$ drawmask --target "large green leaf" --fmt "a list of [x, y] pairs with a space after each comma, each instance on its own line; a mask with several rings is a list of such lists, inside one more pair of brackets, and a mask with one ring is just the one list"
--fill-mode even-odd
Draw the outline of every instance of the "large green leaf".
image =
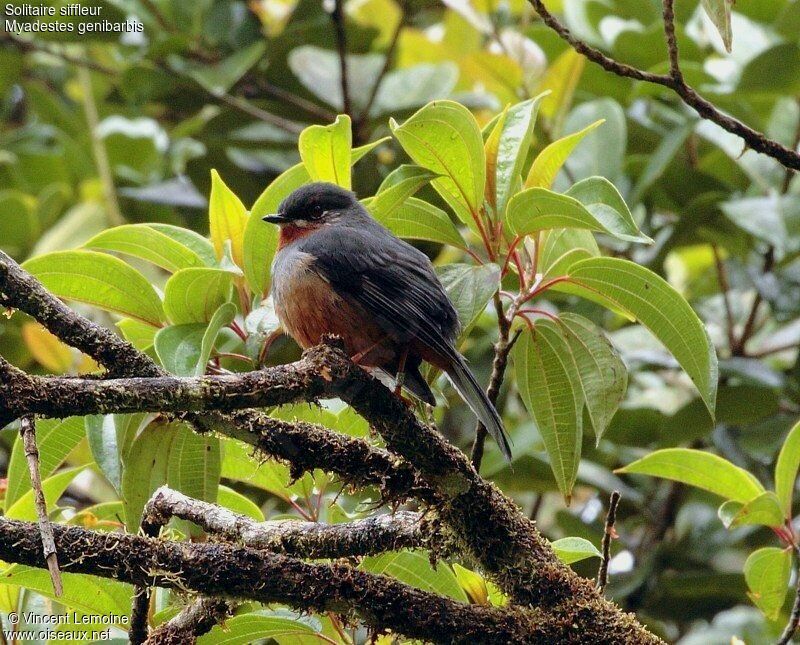
[[422, 187], [437, 176], [437, 174], [425, 168], [413, 165], [401, 165], [387, 176], [379, 188], [378, 193], [364, 205], [377, 220], [386, 223], [408, 199]]
[[785, 518], [792, 518], [792, 500], [800, 462], [800, 422], [797, 422], [792, 428], [784, 441], [777, 459], [775, 470], [775, 491]]
[[174, 324], [209, 322], [217, 310], [230, 299], [234, 275], [230, 272], [221, 269], [209, 268], [189, 268], [176, 272], [168, 281], [165, 288], [164, 309], [170, 321]]
[[541, 233], [541, 241], [539, 245], [538, 270], [544, 277], [549, 278], [567, 274], [570, 268], [580, 260], [600, 256], [600, 251], [594, 236], [590, 231], [583, 229], [554, 229]]
[[305, 645], [332, 642], [318, 631], [301, 619], [279, 616], [269, 613], [260, 611], [238, 615], [225, 620], [223, 625], [216, 625], [210, 632], [199, 637], [196, 641], [197, 645], [247, 645], [261, 641], [275, 642], [281, 645]]
[[589, 417], [598, 442], [607, 428], [624, 397], [627, 385], [627, 370], [617, 351], [600, 329], [587, 319], [573, 313], [563, 313], [559, 317], [570, 352], [576, 367], [576, 372]]
[[466, 264], [449, 264], [436, 269], [439, 278], [455, 307], [464, 333], [468, 330], [479, 315], [483, 312], [493, 295], [500, 287], [500, 268], [492, 263], [478, 266]]
[[263, 462], [253, 456], [252, 448], [236, 440], [230, 439], [222, 439], [221, 475], [226, 478], [242, 482], [248, 485], [263, 489], [288, 502], [293, 497], [288, 488], [291, 477], [288, 466], [274, 460]]
[[230, 251], [232, 259], [239, 267], [243, 267], [243, 244], [244, 232], [248, 217], [248, 213], [242, 202], [224, 182], [215, 169], [211, 173], [212, 181], [209, 208], [210, 234], [217, 258], [221, 260], [225, 254], [226, 245], [230, 244]]
[[272, 260], [277, 249], [279, 237], [279, 228], [262, 221], [261, 217], [254, 216], [251, 212], [246, 225], [243, 236], [243, 270], [248, 284], [252, 292], [262, 295], [266, 293], [270, 285], [271, 269]]
[[655, 451], [615, 472], [620, 473], [649, 475], [677, 481], [706, 490], [727, 499], [745, 504], [764, 493], [764, 488], [749, 472], [714, 454], [694, 449], [670, 448]]
[[634, 232], [632, 241], [651, 244], [653, 240], [640, 231], [625, 201], [615, 186], [606, 177], [594, 176], [580, 181], [572, 185], [565, 194], [570, 196], [581, 202], [596, 219], [609, 227], [616, 226], [623, 231]]
[[[44, 495], [46, 506], [49, 512], [53, 509], [56, 503], [66, 489], [80, 472], [84, 470], [84, 466], [63, 470], [47, 478], [42, 481], [42, 491]], [[5, 517], [25, 521], [37, 521], [37, 514], [33, 490], [29, 489], [7, 508]]]
[[176, 240], [146, 224], [132, 224], [119, 226], [103, 231], [84, 244], [86, 248], [98, 250], [119, 252], [151, 262], [171, 272], [190, 267], [200, 267], [205, 265], [204, 261], [195, 251]]
[[189, 229], [172, 225], [157, 223], [151, 223], [147, 225], [154, 230], [161, 233], [187, 247], [200, 257], [206, 266], [214, 266], [217, 262], [213, 245], [208, 239]]
[[233, 303], [228, 302], [221, 305], [214, 314], [208, 325], [201, 323], [192, 323], [170, 326], [159, 330], [155, 337], [155, 350], [163, 366], [170, 372], [179, 376], [200, 376], [205, 373], [206, 366], [214, 346], [219, 331], [233, 320], [237, 309]]
[[300, 154], [308, 174], [313, 181], [322, 181], [334, 183], [347, 189], [351, 188], [351, 155], [352, 141], [351, 122], [348, 115], [339, 115], [333, 124], [326, 126], [318, 125], [308, 126], [300, 135], [298, 143]]
[[375, 573], [391, 576], [414, 587], [427, 591], [452, 598], [462, 602], [467, 602], [467, 596], [459, 584], [450, 566], [444, 562], [440, 561], [435, 569], [431, 566], [429, 554], [420, 551], [396, 551], [368, 557], [363, 559], [360, 566], [364, 570]]
[[525, 164], [532, 141], [537, 112], [541, 101], [548, 93], [543, 93], [531, 99], [516, 104], [508, 109], [503, 124], [498, 144], [495, 173], [496, 198], [497, 212], [501, 214], [505, 212], [507, 202], [517, 189], [521, 181], [522, 170]]
[[750, 555], [745, 562], [744, 569], [745, 580], [750, 591], [748, 595], [753, 602], [764, 614], [769, 620], [776, 620], [783, 605], [788, 588], [791, 572], [792, 557], [791, 550], [787, 548], [766, 547], [757, 550]]
[[390, 119], [392, 132], [415, 163], [428, 169], [441, 176], [430, 182], [451, 207], [461, 220], [474, 229], [480, 208], [483, 202], [486, 170], [481, 133], [471, 112], [461, 105], [451, 101], [435, 101], [425, 106], [401, 125]]
[[588, 297], [598, 294], [636, 318], [658, 338], [674, 356], [693, 381], [712, 416], [714, 415], [718, 375], [717, 356], [704, 327], [697, 315], [679, 293], [660, 277], [644, 267], [623, 259], [599, 257], [582, 260], [572, 265], [569, 270], [570, 282], [585, 289]]
[[551, 545], [557, 557], [565, 564], [569, 564], [592, 557], [602, 557], [600, 551], [589, 541], [583, 538], [577, 537], [567, 537], [553, 541]]
[[794, 95], [800, 92], [800, 46], [795, 42], [782, 42], [771, 47], [749, 60], [742, 70], [737, 88], [737, 92], [765, 95]]
[[[221, 467], [220, 450], [220, 440], [215, 436], [207, 434], [198, 434], [192, 431], [186, 426], [181, 426], [175, 436], [170, 448], [166, 483], [172, 488], [180, 491], [193, 498], [215, 503], [217, 501]], [[193, 525], [189, 527], [189, 532], [194, 535], [202, 533]]]
[[521, 396], [539, 431], [550, 459], [550, 464], [560, 490], [568, 503], [576, 477], [580, 458], [583, 429], [582, 415], [583, 401], [575, 365], [570, 356], [569, 346], [558, 326], [550, 321], [538, 321], [533, 329], [524, 331], [512, 351], [516, 381]]
[[537, 156], [531, 166], [524, 184], [525, 188], [539, 187], [549, 189], [567, 158], [573, 150], [583, 139], [587, 134], [603, 123], [605, 119], [600, 119], [579, 131], [561, 138], [547, 145]]
[[458, 248], [465, 248], [466, 244], [461, 234], [448, 215], [442, 210], [423, 200], [412, 197], [405, 200], [399, 208], [388, 217], [380, 221], [396, 235], [402, 238], [426, 240], [454, 246]]
[[59, 297], [86, 303], [157, 326], [162, 322], [164, 314], [159, 296], [144, 276], [121, 260], [104, 253], [80, 250], [76, 251], [59, 251], [32, 258], [22, 265], [24, 269], [39, 279], [46, 288]]
[[616, 210], [602, 203], [591, 211], [574, 197], [569, 195], [556, 193], [544, 188], [529, 188], [514, 195], [509, 202], [507, 214], [507, 222], [512, 231], [519, 236], [532, 234], [545, 230], [564, 228], [572, 228], [585, 229], [607, 233], [623, 240], [639, 242], [650, 240], [641, 234], [632, 219], [629, 221]]
[[[39, 452], [39, 466], [40, 476], [44, 479], [50, 476], [62, 463], [83, 437], [83, 424], [80, 418], [72, 417], [64, 420], [48, 419], [36, 420], [36, 441]], [[23, 495], [31, 489], [28, 467], [21, 438], [17, 437], [12, 450], [7, 471], [7, 488], [5, 494], [4, 507], [6, 511]]]

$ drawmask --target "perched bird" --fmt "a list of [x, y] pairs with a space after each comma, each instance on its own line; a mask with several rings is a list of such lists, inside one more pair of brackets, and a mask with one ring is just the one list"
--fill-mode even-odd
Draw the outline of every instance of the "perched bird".
[[353, 361], [363, 367], [379, 369], [397, 378], [398, 392], [401, 385], [424, 402], [435, 405], [435, 398], [418, 369], [423, 359], [444, 371], [457, 391], [497, 442], [506, 458], [511, 459], [510, 447], [500, 417], [455, 347], [459, 326], [458, 315], [425, 254], [395, 236], [372, 217], [351, 192], [329, 183], [317, 182], [298, 188], [282, 201], [276, 214], [265, 216], [263, 220], [281, 226], [279, 244], [272, 268], [272, 294], [276, 312], [284, 329], [304, 348], [318, 344], [324, 334], [334, 334], [341, 337]]

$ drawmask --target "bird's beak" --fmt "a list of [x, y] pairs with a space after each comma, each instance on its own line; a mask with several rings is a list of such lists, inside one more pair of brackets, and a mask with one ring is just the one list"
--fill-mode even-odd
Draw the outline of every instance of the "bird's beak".
[[266, 216], [262, 218], [263, 221], [271, 223], [280, 225], [288, 222], [289, 220], [285, 216], [275, 213], [277, 214], [271, 214]]

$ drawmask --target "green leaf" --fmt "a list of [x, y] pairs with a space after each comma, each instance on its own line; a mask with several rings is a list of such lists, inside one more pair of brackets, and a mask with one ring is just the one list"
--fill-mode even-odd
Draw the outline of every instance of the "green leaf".
[[[176, 433], [170, 448], [166, 482], [168, 486], [193, 498], [209, 502], [216, 502], [221, 469], [220, 450], [220, 441], [216, 436], [196, 433], [183, 424]], [[188, 530], [193, 536], [203, 533], [192, 524]]]
[[172, 325], [159, 330], [155, 337], [154, 346], [156, 354], [163, 367], [169, 372], [178, 376], [193, 376], [200, 362], [201, 346], [206, 330], [206, 325], [202, 323], [187, 323], [189, 324]]
[[729, 54], [731, 51], [732, 40], [731, 17], [731, 10], [734, 0], [701, 0], [701, 5], [717, 29], [722, 39], [724, 47]]
[[151, 223], [147, 225], [154, 230], [163, 234], [175, 241], [190, 249], [201, 258], [205, 266], [215, 266], [217, 262], [214, 249], [212, 243], [206, 238], [192, 230], [172, 225], [157, 223]]
[[369, 115], [375, 117], [383, 114], [394, 113], [418, 107], [436, 99], [442, 99], [448, 96], [458, 80], [459, 72], [457, 65], [449, 61], [438, 64], [425, 63], [406, 68], [396, 69], [386, 74], [381, 82]]
[[530, 188], [515, 194], [508, 203], [507, 222], [513, 232], [519, 236], [533, 234], [543, 230], [562, 228], [576, 228], [604, 232], [623, 240], [636, 242], [651, 241], [639, 231], [632, 219], [628, 221], [621, 213], [599, 201], [591, 211], [574, 197], [566, 194], [559, 194], [544, 188]]
[[790, 550], [773, 547], [766, 547], [754, 551], [747, 559], [744, 566], [744, 576], [749, 590], [748, 597], [769, 620], [776, 620], [783, 605], [788, 588], [791, 573], [792, 557]]
[[586, 135], [600, 125], [604, 123], [605, 119], [600, 119], [579, 131], [552, 142], [539, 153], [532, 164], [525, 182], [525, 188], [539, 187], [549, 189], [564, 163], [574, 149], [583, 139]]
[[800, 45], [794, 42], [785, 42], [773, 46], [749, 60], [742, 70], [737, 88], [737, 92], [774, 96], [793, 96], [800, 92]]
[[118, 313], [158, 327], [165, 316], [159, 296], [144, 276], [121, 260], [104, 253], [77, 250], [55, 252], [33, 258], [25, 262], [22, 267], [41, 281], [44, 286], [56, 296], [93, 305], [105, 310]]
[[[53, 510], [58, 500], [77, 475], [84, 470], [86, 466], [79, 467], [63, 470], [47, 478], [42, 480], [42, 488], [48, 512]], [[33, 490], [29, 489], [12, 504], [8, 506], [5, 514], [5, 518], [28, 521], [37, 521], [37, 515]]]
[[218, 485], [217, 504], [242, 515], [249, 517], [258, 522], [262, 522], [266, 519], [260, 508], [248, 498], [236, 491], [224, 485]]
[[436, 177], [436, 174], [422, 167], [413, 165], [401, 165], [389, 174], [382, 183], [376, 195], [365, 204], [370, 213], [379, 221], [385, 224], [400, 207], [423, 186]]
[[521, 398], [536, 424], [550, 459], [550, 464], [560, 491], [569, 503], [579, 464], [583, 431], [582, 424], [582, 395], [574, 364], [569, 357], [569, 347], [563, 335], [554, 323], [545, 320], [538, 321], [532, 330], [524, 330], [512, 351], [516, 380]]
[[168, 271], [173, 272], [183, 268], [204, 266], [205, 262], [197, 253], [190, 248], [146, 224], [135, 224], [118, 226], [104, 231], [95, 236], [85, 243], [84, 247], [97, 250], [118, 252], [152, 262]]
[[466, 243], [447, 213], [423, 200], [412, 197], [407, 199], [395, 212], [380, 222], [399, 237], [409, 239], [421, 239], [454, 246], [458, 248], [466, 248]]
[[339, 115], [333, 124], [327, 126], [315, 125], [308, 127], [300, 134], [298, 144], [300, 154], [306, 169], [312, 181], [324, 181], [333, 183], [347, 189], [351, 189], [351, 157], [352, 139], [351, 122], [348, 115]]
[[497, 213], [504, 214], [507, 203], [519, 186], [523, 169], [527, 159], [533, 136], [534, 127], [538, 110], [542, 99], [547, 96], [549, 92], [545, 92], [533, 98], [519, 103], [509, 108], [503, 123], [498, 146], [495, 175]]
[[655, 451], [621, 469], [616, 470], [615, 473], [643, 474], [677, 481], [706, 490], [725, 498], [745, 504], [764, 493], [764, 488], [749, 472], [714, 454], [694, 449], [670, 448]]
[[486, 581], [481, 575], [456, 563], [452, 563], [453, 571], [460, 586], [466, 593], [471, 604], [485, 605], [489, 605], [489, 593]]
[[292, 495], [287, 486], [291, 480], [289, 468], [282, 463], [273, 460], [262, 462], [252, 455], [252, 448], [236, 440], [228, 439], [222, 439], [222, 448], [221, 476], [230, 479], [244, 483], [267, 491], [287, 502], [292, 499]]
[[206, 365], [209, 359], [219, 332], [222, 328], [228, 325], [234, 320], [236, 313], [236, 306], [232, 303], [228, 302], [220, 306], [214, 314], [203, 335], [200, 350], [200, 355], [195, 368], [193, 376], [200, 376], [204, 374], [206, 369]]
[[569, 270], [570, 282], [587, 290], [590, 294], [598, 294], [636, 318], [658, 338], [674, 356], [693, 381], [710, 413], [714, 416], [718, 375], [717, 357], [703, 324], [688, 303], [662, 278], [644, 267], [627, 260], [601, 257], [582, 260], [574, 264]]
[[[39, 469], [42, 480], [49, 477], [64, 461], [84, 436], [83, 425], [80, 418], [72, 417], [64, 420], [42, 419], [36, 421], [36, 440], [39, 453]], [[27, 492], [31, 490], [29, 472], [21, 437], [16, 437], [7, 468], [7, 485], [4, 504], [6, 511]]]
[[608, 226], [612, 223], [624, 231], [634, 231], [632, 241], [652, 244], [653, 240], [640, 231], [627, 205], [617, 189], [606, 177], [593, 176], [576, 183], [565, 193], [581, 202], [594, 217]]
[[93, 458], [103, 474], [114, 487], [117, 492], [121, 495], [122, 487], [122, 457], [140, 424], [144, 417], [143, 413], [133, 415], [92, 415], [84, 417], [86, 435]]
[[165, 288], [164, 309], [170, 321], [174, 324], [180, 324], [200, 322], [209, 322], [218, 308], [230, 299], [234, 275], [232, 273], [221, 269], [209, 268], [190, 268], [178, 271], [168, 281]]
[[179, 56], [170, 56], [169, 61], [173, 68], [188, 75], [204, 88], [214, 95], [224, 94], [252, 67], [262, 58], [266, 50], [266, 42], [258, 40], [247, 47], [238, 50], [230, 56], [214, 64], [205, 63], [187, 66]]
[[791, 519], [793, 494], [800, 464], [800, 421], [792, 427], [784, 441], [778, 456], [775, 468], [775, 489], [784, 517]]
[[600, 250], [592, 233], [584, 229], [553, 229], [542, 233], [541, 239], [538, 268], [545, 278], [551, 278], [566, 274], [572, 266], [580, 260], [600, 256]]
[[277, 249], [279, 237], [279, 228], [262, 221], [262, 217], [257, 217], [251, 214], [248, 219], [243, 236], [243, 270], [250, 289], [254, 294], [263, 295], [268, 291], [270, 285], [272, 260]]
[[230, 241], [232, 258], [239, 267], [243, 267], [243, 244], [244, 232], [248, 216], [247, 210], [239, 199], [224, 182], [216, 170], [211, 170], [212, 183], [209, 206], [210, 235], [215, 251], [217, 259], [223, 259], [226, 242]]
[[376, 556], [365, 557], [359, 567], [370, 572], [394, 577], [405, 583], [417, 588], [451, 598], [463, 602], [468, 602], [466, 594], [459, 584], [457, 578], [448, 564], [442, 561], [438, 562], [436, 569], [431, 566], [429, 555], [422, 551], [405, 551], [389, 552]]
[[784, 525], [784, 516], [777, 497], [774, 492], [768, 491], [744, 504], [736, 501], [727, 501], [718, 508], [718, 515], [726, 528], [733, 528], [743, 525], [761, 525], [773, 527], [779, 527]]
[[500, 267], [494, 264], [487, 264], [478, 266], [466, 264], [449, 264], [436, 269], [441, 282], [452, 302], [458, 314], [462, 329], [462, 333], [467, 331], [484, 310], [494, 294], [500, 287]]
[[624, 397], [627, 385], [627, 370], [617, 351], [600, 329], [589, 320], [573, 313], [563, 313], [559, 317], [571, 355], [575, 363], [578, 379], [577, 383], [581, 389], [591, 423], [598, 443], [612, 419]]
[[602, 557], [600, 551], [589, 541], [583, 538], [577, 537], [565, 537], [552, 542], [551, 545], [557, 557], [565, 564], [569, 564], [592, 557]]
[[298, 618], [293, 618], [271, 615], [264, 612], [252, 612], [235, 616], [224, 621], [224, 625], [215, 625], [211, 631], [197, 638], [196, 645], [247, 645], [258, 642], [275, 642], [281, 645], [305, 645], [323, 643], [331, 643], [330, 639], [325, 637], [312, 627]]
[[415, 163], [441, 175], [431, 182], [433, 186], [450, 206], [461, 220], [474, 229], [483, 200], [486, 177], [485, 161], [481, 134], [475, 119], [469, 110], [458, 103], [450, 101], [435, 101], [422, 108], [400, 126], [392, 119], [389, 124], [392, 132]]
[[504, 124], [507, 117], [509, 106], [506, 106], [506, 108], [484, 127], [483, 136], [485, 136], [484, 147], [484, 151], [486, 162], [486, 171], [485, 198], [487, 202], [496, 208], [497, 204], [497, 166], [499, 146]]

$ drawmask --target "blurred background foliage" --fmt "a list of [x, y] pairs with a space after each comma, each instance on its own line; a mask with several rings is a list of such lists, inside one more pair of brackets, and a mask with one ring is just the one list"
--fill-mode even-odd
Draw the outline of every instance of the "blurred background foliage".
[[[586, 439], [572, 506], [564, 507], [534, 428], [516, 398], [504, 402], [519, 458], [511, 471], [492, 447], [481, 470], [529, 510], [547, 537], [582, 536], [599, 545], [604, 507], [613, 488], [622, 492], [609, 595], [671, 641], [687, 644], [728, 643], [734, 634], [752, 643], [765, 642], [785, 623], [791, 599], [775, 622], [767, 621], [748, 601], [741, 567], [749, 551], [775, 542], [769, 529], [749, 525], [728, 532], [717, 517], [718, 498], [674, 483], [613, 475], [612, 470], [659, 447], [687, 446], [712, 450], [769, 482], [776, 452], [800, 411], [800, 181], [774, 160], [744, 149], [738, 138], [699, 118], [667, 89], [612, 76], [573, 52], [520, 0], [350, 0], [343, 5], [344, 39], [338, 38], [331, 5], [313, 0], [110, 0], [95, 3], [109, 20], [134, 16], [144, 24], [143, 34], [0, 36], [0, 247], [20, 261], [50, 251], [75, 248], [106, 228], [123, 223], [156, 222], [180, 225], [208, 236], [208, 198], [214, 168], [248, 208], [274, 177], [298, 162], [297, 135], [307, 124], [332, 122], [343, 111], [353, 120], [354, 147], [388, 136], [390, 115], [400, 122], [432, 99], [451, 98], [468, 106], [483, 126], [507, 105], [552, 90], [541, 106], [532, 156], [550, 142], [604, 118], [606, 123], [586, 136], [556, 179], [556, 191], [593, 174], [609, 178], [623, 194], [640, 226], [657, 243], [646, 248], [603, 237], [600, 242], [608, 254], [631, 259], [661, 274], [692, 303], [707, 327], [721, 360], [716, 424], [673, 359], [649, 334], [621, 317], [563, 294], [553, 296], [552, 307], [581, 313], [604, 326], [630, 371], [627, 398], [598, 446]], [[737, 0], [732, 15], [732, 48], [729, 53], [697, 0], [675, 2], [684, 75], [717, 106], [791, 148], [800, 140], [800, 0]], [[579, 37], [623, 61], [655, 72], [668, 70], [659, 3], [654, 0], [552, 0], [547, 3]], [[220, 467], [225, 496], [245, 495], [255, 518], [318, 507], [314, 494], [337, 487], [305, 478], [289, 488], [284, 467], [264, 466], [259, 475], [247, 454], [230, 444]], [[94, 511], [69, 517], [96, 527], [120, 522], [114, 485], [88, 466], [94, 458], [80, 425], [65, 459], [74, 470], [53, 485], [51, 505], [64, 493], [61, 506]], [[90, 360], [63, 346], [24, 316], [0, 317], [0, 354], [26, 370], [41, 373], [76, 373], [94, 370]], [[396, 140], [386, 139], [353, 168], [353, 188], [361, 198], [372, 195], [389, 172], [408, 160]], [[482, 383], [487, 381], [497, 323], [488, 309], [471, 331], [467, 352]], [[474, 423], [463, 405], [443, 411], [440, 426], [452, 441], [467, 447]], [[8, 473], [15, 428], [0, 432], [0, 473]], [[421, 247], [442, 265], [462, 258], [461, 253], [422, 242]], [[286, 339], [276, 342], [270, 362], [290, 361], [299, 351]], [[348, 101], [343, 100], [339, 48], [346, 48]], [[40, 591], [48, 585], [29, 571], [22, 587]], [[113, 319], [81, 305], [80, 310], [110, 327]], [[596, 559], [574, 565], [581, 574], [593, 576]], [[177, 455], [195, 437], [187, 434], [172, 442]], [[155, 268], [142, 264], [141, 270], [163, 285]], [[339, 502], [353, 512], [363, 497]], [[423, 197], [446, 207], [428, 186]], [[41, 598], [28, 590], [31, 607]]]

